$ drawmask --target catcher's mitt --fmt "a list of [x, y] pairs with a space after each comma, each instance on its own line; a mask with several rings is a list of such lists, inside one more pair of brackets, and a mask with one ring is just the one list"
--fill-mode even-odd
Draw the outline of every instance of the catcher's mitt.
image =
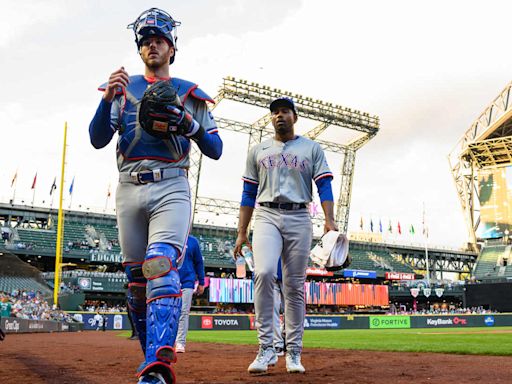
[[187, 131], [183, 129], [181, 123], [183, 112], [183, 107], [176, 91], [169, 81], [159, 81], [152, 84], [145, 92], [141, 100], [139, 112], [139, 123], [144, 130], [151, 135], [163, 139], [169, 138], [174, 134], [183, 134]]

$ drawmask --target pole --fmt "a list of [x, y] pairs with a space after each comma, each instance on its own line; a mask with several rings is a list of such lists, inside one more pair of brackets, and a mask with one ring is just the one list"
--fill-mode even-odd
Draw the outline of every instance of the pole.
[[64, 181], [65, 169], [66, 150], [67, 132], [67, 122], [65, 122], [64, 129], [64, 135], [62, 155], [61, 172], [60, 188], [59, 205], [58, 218], [57, 239], [56, 248], [55, 267], [54, 290], [54, 306], [57, 307], [58, 303], [58, 297], [60, 285], [60, 281], [62, 258], [63, 229], [64, 222], [64, 214], [62, 206], [63, 200]]
[[426, 268], [426, 272], [427, 286], [430, 287], [430, 272], [429, 267], [428, 246], [428, 228], [426, 224], [426, 216], [425, 203], [423, 203], [423, 221], [425, 240], [425, 252]]

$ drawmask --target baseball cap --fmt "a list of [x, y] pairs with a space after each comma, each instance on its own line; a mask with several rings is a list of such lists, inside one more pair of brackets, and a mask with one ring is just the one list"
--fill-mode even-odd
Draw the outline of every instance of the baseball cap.
[[280, 97], [271, 102], [270, 107], [269, 107], [271, 112], [275, 111], [277, 108], [281, 107], [285, 107], [290, 108], [297, 116], [297, 111], [294, 103], [292, 99], [287, 97]]

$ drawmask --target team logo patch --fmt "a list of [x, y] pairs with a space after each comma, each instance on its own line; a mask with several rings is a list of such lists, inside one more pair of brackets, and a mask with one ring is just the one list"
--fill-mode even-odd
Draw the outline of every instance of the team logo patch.
[[162, 132], [167, 132], [169, 124], [165, 122], [158, 121], [154, 120], [156, 121], [153, 121], [153, 125], [152, 129], [155, 131]]

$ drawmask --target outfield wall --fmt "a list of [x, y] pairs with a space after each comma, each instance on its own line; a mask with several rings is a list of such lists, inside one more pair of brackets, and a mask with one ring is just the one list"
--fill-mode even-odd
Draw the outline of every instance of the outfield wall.
[[[349, 316], [332, 315], [326, 316], [307, 315], [304, 325], [306, 330], [347, 329], [393, 329], [448, 328], [483, 327], [487, 328], [506, 326], [512, 326], [512, 314], [489, 314], [485, 315], [440, 315], [392, 316], [388, 315], [366, 316], [357, 315]], [[235, 315], [190, 314], [189, 330], [255, 330], [254, 315]], [[79, 329], [63, 329], [69, 327], [75, 328], [76, 324], [71, 324], [52, 322], [34, 321], [12, 318], [1, 318], [0, 326], [9, 333], [36, 332], [50, 332], [72, 330]], [[131, 330], [130, 324], [126, 313], [106, 314], [105, 330]], [[95, 313], [85, 312], [69, 312], [75, 319], [84, 322], [79, 326], [80, 330], [90, 330], [103, 329], [103, 324], [98, 324], [93, 320]]]

